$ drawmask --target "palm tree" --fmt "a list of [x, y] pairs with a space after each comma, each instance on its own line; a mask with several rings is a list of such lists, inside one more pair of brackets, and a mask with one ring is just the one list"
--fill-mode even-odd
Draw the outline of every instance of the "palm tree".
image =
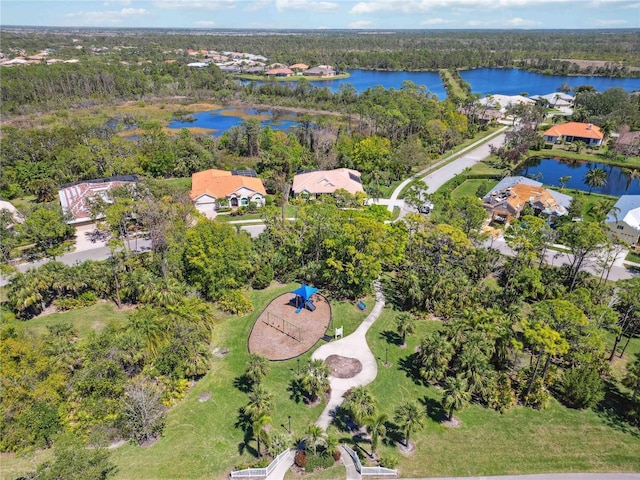
[[563, 176], [559, 178], [560, 185], [562, 189], [566, 188], [566, 184], [572, 179], [572, 176]]
[[383, 413], [378, 413], [380, 414], [370, 416], [365, 419], [365, 423], [367, 427], [367, 430], [371, 436], [371, 445], [372, 453], [376, 452], [379, 442], [380, 436], [384, 436], [386, 433], [386, 428], [385, 423], [387, 422], [388, 418], [387, 414]]
[[451, 343], [438, 332], [431, 332], [422, 339], [420, 345], [420, 349], [416, 356], [416, 359], [421, 377], [428, 382], [437, 382], [444, 377], [454, 353], [454, 348]]
[[376, 400], [369, 390], [364, 386], [358, 386], [346, 392], [344, 407], [351, 415], [354, 420], [358, 425], [363, 425], [364, 419], [374, 414], [376, 407]]
[[407, 334], [411, 334], [415, 333], [416, 329], [416, 320], [414, 316], [406, 312], [402, 312], [397, 316], [396, 321], [396, 331], [401, 338], [403, 346], [406, 346], [406, 338]]
[[266, 390], [262, 384], [257, 384], [249, 394], [249, 403], [245, 406], [245, 411], [251, 418], [254, 421], [260, 417], [271, 413], [274, 407], [274, 398], [273, 394]]
[[330, 373], [329, 367], [321, 359], [311, 359], [307, 365], [304, 372], [300, 383], [307, 394], [311, 401], [315, 401], [322, 393], [326, 391], [329, 385], [328, 377]]
[[313, 450], [315, 456], [317, 452], [317, 445], [325, 443], [325, 432], [321, 427], [314, 424], [310, 424], [307, 430], [307, 433], [305, 437], [305, 444], [310, 444]]
[[640, 170], [636, 168], [633, 169], [629, 168], [623, 168], [622, 171], [625, 174], [626, 178], [626, 188], [625, 193], [628, 192], [629, 188], [631, 187], [633, 183], [636, 179], [640, 181]]
[[444, 382], [444, 390], [443, 406], [449, 410], [448, 420], [452, 421], [454, 411], [462, 409], [471, 399], [471, 395], [468, 389], [468, 381], [460, 375], [446, 378]]
[[272, 421], [271, 417], [267, 415], [261, 415], [252, 422], [252, 430], [257, 443], [257, 449], [258, 457], [262, 457], [261, 448], [261, 442], [268, 446], [269, 444], [269, 435], [268, 428]]
[[584, 182], [589, 186], [589, 194], [591, 194], [593, 188], [597, 188], [605, 186], [607, 183], [607, 175], [605, 170], [598, 167], [594, 167], [587, 172], [584, 178]]
[[265, 357], [258, 354], [250, 354], [245, 366], [244, 376], [254, 385], [259, 384], [264, 379], [268, 373], [270, 368], [269, 360]]
[[394, 420], [405, 435], [405, 446], [408, 447], [411, 433], [423, 428], [425, 422], [424, 413], [418, 404], [412, 401], [406, 401], [397, 407], [394, 414]]

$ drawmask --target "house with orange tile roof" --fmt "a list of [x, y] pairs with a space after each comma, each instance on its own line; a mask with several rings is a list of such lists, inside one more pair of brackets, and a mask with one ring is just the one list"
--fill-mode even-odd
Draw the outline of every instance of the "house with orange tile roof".
[[265, 74], [266, 76], [283, 77], [288, 77], [294, 75], [294, 73], [291, 69], [287, 68], [274, 68], [266, 71]]
[[553, 126], [544, 133], [544, 140], [548, 143], [554, 143], [563, 140], [569, 143], [577, 141], [582, 141], [588, 146], [600, 146], [604, 140], [604, 135], [599, 126], [588, 123], [572, 122]]
[[482, 198], [483, 205], [491, 216], [491, 220], [506, 223], [519, 216], [526, 206], [532, 207], [534, 214], [548, 218], [551, 223], [559, 217], [567, 214], [573, 198], [552, 190], [543, 188], [541, 183], [522, 176], [515, 177], [506, 177]]
[[303, 171], [299, 172], [294, 176], [292, 189], [294, 196], [301, 196], [309, 198], [316, 198], [321, 195], [326, 194], [333, 194], [337, 190], [341, 189], [345, 190], [353, 195], [364, 192], [361, 182], [361, 173], [355, 170], [343, 168], [332, 170], [317, 170]]
[[297, 71], [301, 71], [308, 70], [309, 68], [309, 66], [303, 63], [298, 63], [291, 65], [288, 67], [292, 70]]
[[260, 207], [265, 205], [266, 191], [261, 179], [257, 177], [256, 172], [252, 170], [240, 170], [226, 171], [214, 169], [204, 171], [192, 174], [192, 187], [190, 196], [197, 209], [204, 213], [215, 211], [222, 207], [228, 206], [234, 209], [243, 206], [247, 206], [251, 203]]

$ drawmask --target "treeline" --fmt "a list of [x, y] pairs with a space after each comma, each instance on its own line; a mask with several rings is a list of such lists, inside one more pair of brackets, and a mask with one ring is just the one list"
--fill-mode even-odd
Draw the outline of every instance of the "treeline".
[[230, 96], [231, 90], [235, 88], [233, 81], [215, 66], [205, 69], [189, 68], [185, 64], [147, 63], [140, 65], [126, 65], [94, 60], [72, 64], [30, 65], [25, 68], [5, 68], [2, 72], [2, 82], [0, 86], [0, 99], [2, 103], [2, 111], [6, 113], [24, 113], [31, 106], [47, 109], [87, 106], [120, 100], [134, 100], [152, 96], [197, 95], [203, 92], [210, 96]]

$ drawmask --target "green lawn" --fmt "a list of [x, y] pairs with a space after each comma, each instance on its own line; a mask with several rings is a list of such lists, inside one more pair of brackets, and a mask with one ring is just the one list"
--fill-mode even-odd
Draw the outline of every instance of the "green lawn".
[[467, 171], [465, 173], [472, 175], [501, 175], [505, 173], [505, 170], [499, 166], [499, 162], [495, 156], [491, 156], [477, 163], [473, 166]]
[[93, 331], [99, 331], [103, 329], [111, 322], [118, 324], [124, 324], [127, 320], [130, 310], [124, 309], [118, 310], [112, 302], [100, 302], [89, 307], [41, 316], [21, 322], [16, 322], [16, 326], [19, 328], [27, 329], [37, 334], [44, 334], [47, 330], [47, 326], [59, 323], [70, 323], [78, 333], [80, 338], [85, 338]]
[[163, 181], [168, 184], [176, 186], [183, 190], [187, 191], [191, 189], [191, 177], [180, 177], [176, 178], [172, 178], [166, 179]]
[[457, 198], [469, 196], [474, 197], [478, 196], [476, 193], [480, 186], [485, 185], [486, 192], [490, 191], [495, 185], [499, 182], [495, 180], [483, 179], [469, 179], [464, 182], [451, 193], [451, 198]]
[[[413, 436], [418, 450], [407, 458], [400, 455], [394, 444], [385, 443], [379, 448], [382, 455], [393, 454], [400, 458], [399, 469], [403, 477], [504, 474], [581, 471], [640, 471], [640, 432], [590, 410], [580, 411], [569, 409], [556, 402], [541, 412], [518, 406], [504, 415], [474, 405], [457, 414], [463, 424], [457, 429], [447, 429], [440, 424], [441, 390], [414, 383], [403, 368], [406, 357], [413, 353], [422, 335], [441, 326], [440, 322], [423, 320], [418, 322], [418, 332], [407, 339], [407, 348], [401, 348], [394, 340], [394, 322], [397, 312], [387, 308], [369, 331], [367, 339], [379, 363], [378, 378], [370, 385], [380, 408], [392, 417], [394, 408], [404, 399], [416, 399], [425, 405], [428, 418], [426, 428]], [[255, 441], [244, 442], [242, 431], [234, 427], [239, 408], [247, 403], [247, 395], [234, 386], [234, 379], [241, 375], [247, 358], [247, 340], [254, 321], [264, 307], [274, 298], [297, 287], [297, 283], [274, 285], [267, 290], [248, 292], [257, 310], [245, 317], [223, 316], [214, 327], [212, 347], [228, 348], [228, 356], [213, 358], [211, 371], [194, 386], [185, 399], [170, 411], [163, 437], [154, 445], [146, 448], [128, 444], [112, 450], [112, 457], [119, 469], [117, 479], [225, 478], [234, 465], [250, 463], [254, 458]], [[294, 402], [286, 390], [297, 366], [297, 359], [272, 363], [265, 385], [275, 396], [272, 429], [285, 432], [289, 414], [294, 438], [301, 437], [307, 426], [318, 418], [324, 405], [311, 408]], [[52, 319], [68, 319], [85, 333], [109, 320], [122, 321], [127, 312], [117, 312], [108, 304], [102, 303], [85, 309], [43, 317], [23, 323], [40, 330]], [[359, 311], [353, 302], [332, 302], [333, 327], [344, 326], [345, 336], [354, 331], [374, 305], [374, 297], [366, 297], [366, 312]], [[4, 458], [0, 477], [8, 479], [34, 467], [28, 458]], [[307, 476], [316, 480], [343, 477], [344, 467], [338, 464], [333, 469]], [[628, 355], [640, 351], [640, 340], [636, 339], [629, 345]], [[204, 392], [212, 392], [211, 400], [200, 402], [197, 397]], [[614, 376], [620, 371], [625, 359], [614, 362]], [[50, 452], [38, 452], [36, 461], [41, 461]], [[349, 434], [338, 433], [343, 440], [350, 441]], [[304, 363], [311, 354], [306, 352], [300, 359]], [[382, 365], [386, 357], [391, 362], [389, 367]], [[368, 450], [369, 446], [365, 441], [361, 446]], [[296, 478], [289, 472], [287, 479]]]
[[[418, 450], [406, 458], [400, 455], [395, 445], [385, 444], [380, 447], [380, 455], [392, 454], [400, 458], [399, 468], [402, 477], [447, 476], [472, 476], [550, 472], [607, 471], [640, 472], [640, 432], [626, 425], [617, 425], [614, 420], [606, 418], [591, 410], [582, 411], [569, 409], [554, 401], [548, 409], [539, 412], [528, 408], [516, 407], [504, 415], [478, 406], [471, 406], [455, 415], [463, 422], [459, 428], [449, 429], [441, 425], [441, 390], [415, 384], [402, 368], [403, 360], [413, 351], [423, 333], [439, 326], [437, 322], [419, 321], [419, 333], [408, 338], [408, 346], [405, 350], [385, 339], [393, 329], [394, 312], [386, 310], [369, 332], [367, 337], [376, 357], [380, 359], [378, 375], [371, 387], [381, 409], [392, 417], [394, 408], [404, 399], [417, 399], [424, 405], [428, 418], [426, 428], [413, 436]], [[381, 366], [387, 349], [391, 367]]]
[[640, 254], [630, 251], [626, 257], [626, 260], [632, 262], [640, 264]]

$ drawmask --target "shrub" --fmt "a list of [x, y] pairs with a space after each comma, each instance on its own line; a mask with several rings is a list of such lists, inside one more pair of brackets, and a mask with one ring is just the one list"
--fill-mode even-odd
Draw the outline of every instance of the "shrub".
[[250, 299], [242, 292], [235, 290], [223, 292], [218, 301], [218, 305], [221, 310], [240, 316], [247, 314], [254, 310]]
[[380, 466], [391, 469], [397, 468], [396, 467], [398, 463], [398, 459], [396, 456], [392, 455], [388, 455], [386, 456], [382, 456], [380, 459]]
[[306, 470], [312, 472], [315, 468], [319, 468], [323, 469], [331, 467], [335, 462], [333, 456], [326, 454], [318, 455], [309, 454], [307, 458]]
[[307, 453], [301, 450], [296, 452], [295, 456], [294, 461], [297, 466], [301, 468], [306, 468], [307, 462]]
[[570, 405], [577, 408], [586, 408], [594, 406], [604, 398], [604, 383], [597, 370], [589, 366], [583, 366], [564, 371], [561, 381], [560, 390], [563, 400]]
[[266, 456], [259, 459], [251, 464], [250, 468], [264, 468], [268, 467], [272, 460], [270, 457]]
[[272, 267], [267, 263], [261, 264], [254, 274], [252, 281], [252, 286], [254, 289], [261, 290], [267, 288], [274, 279], [274, 271]]
[[86, 307], [93, 305], [98, 301], [97, 295], [92, 291], [83, 292], [83, 293], [77, 297], [73, 298], [60, 298], [56, 299], [53, 303], [57, 310], [64, 311]]

